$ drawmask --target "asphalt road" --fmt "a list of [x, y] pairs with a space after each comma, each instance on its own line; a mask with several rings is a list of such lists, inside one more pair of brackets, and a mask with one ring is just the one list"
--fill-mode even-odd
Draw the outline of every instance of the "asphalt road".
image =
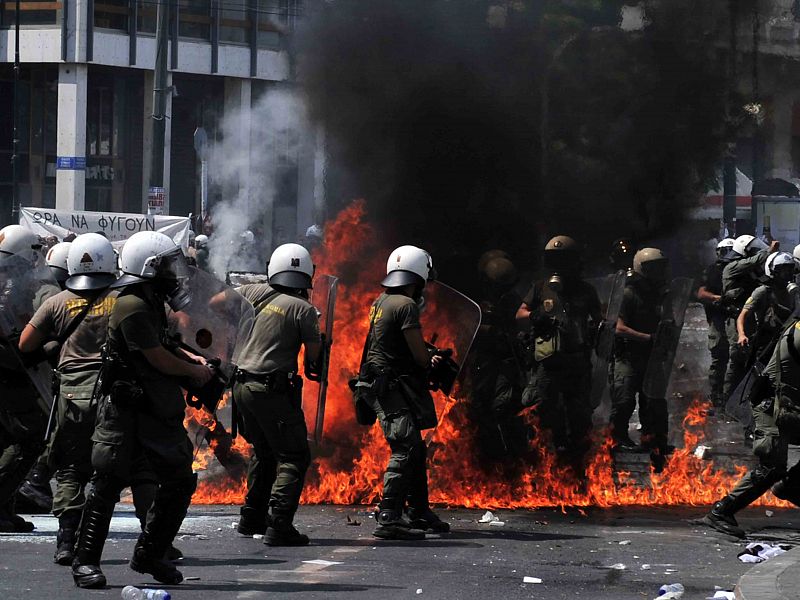
[[[297, 524], [312, 537], [312, 544], [304, 548], [269, 548], [257, 540], [240, 536], [231, 528], [239, 513], [236, 507], [192, 507], [176, 543], [186, 555], [181, 568], [185, 577], [194, 578], [170, 589], [175, 600], [202, 598], [260, 598], [268, 594], [294, 598], [548, 598], [626, 599], [655, 598], [662, 583], [681, 582], [686, 588], [685, 600], [712, 596], [716, 588], [731, 589], [748, 567], [736, 559], [743, 546], [691, 525], [687, 520], [703, 513], [703, 509], [641, 508], [590, 511], [584, 516], [575, 511], [497, 511], [504, 526], [477, 523], [483, 511], [443, 510], [440, 514], [452, 523], [453, 533], [415, 542], [384, 542], [371, 537], [374, 522], [362, 507], [304, 506], [300, 511]], [[138, 523], [127, 505], [119, 505], [102, 563], [110, 584], [107, 590], [87, 591], [74, 588], [68, 568], [54, 565], [52, 559], [57, 522], [50, 516], [32, 516], [38, 530], [26, 535], [0, 534], [0, 599], [72, 599], [119, 598], [122, 586], [163, 587], [129, 569], [126, 564], [138, 533]], [[799, 519], [796, 511], [778, 511], [769, 519], [762, 508], [746, 510], [741, 521], [759, 539], [799, 536], [784, 530]], [[542, 579], [540, 584], [524, 583], [524, 576]], [[347, 524], [347, 516], [361, 525]]]

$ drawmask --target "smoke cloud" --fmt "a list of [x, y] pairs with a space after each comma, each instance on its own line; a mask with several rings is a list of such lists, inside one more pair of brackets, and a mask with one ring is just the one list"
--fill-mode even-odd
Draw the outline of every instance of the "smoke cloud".
[[720, 66], [711, 60], [712, 44], [702, 36], [702, 13], [692, 0], [650, 3], [640, 31], [629, 23], [620, 29], [622, 1], [553, 3], [470, 0], [338, 0], [312, 3], [297, 41], [298, 73], [306, 91], [311, 119], [325, 126], [328, 153], [327, 200], [332, 209], [362, 196], [388, 244], [414, 243], [431, 250], [441, 269], [463, 280], [473, 274], [476, 256], [490, 247], [501, 247], [522, 261], [532, 261], [551, 234], [566, 233], [598, 248], [623, 235], [643, 240], [674, 229], [711, 179], [721, 150], [724, 89]]
[[[223, 188], [223, 199], [211, 208], [213, 231], [209, 241], [211, 268], [223, 280], [227, 271], [238, 270], [264, 272], [267, 258], [277, 244], [287, 241], [294, 241], [294, 231], [286, 232], [290, 239], [273, 239], [273, 219], [276, 205], [285, 189], [285, 179], [295, 173], [300, 143], [308, 128], [304, 102], [292, 89], [275, 88], [254, 99], [249, 110], [239, 110], [226, 113], [221, 123], [222, 140], [211, 147], [212, 156], [210, 178]], [[246, 230], [253, 233], [253, 242], [247, 239]]]

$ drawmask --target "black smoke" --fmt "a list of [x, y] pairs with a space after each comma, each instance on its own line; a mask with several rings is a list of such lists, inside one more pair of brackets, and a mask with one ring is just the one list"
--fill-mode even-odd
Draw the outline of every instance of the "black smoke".
[[[643, 239], [678, 227], [686, 210], [711, 180], [721, 148], [725, 84], [713, 56], [714, 42], [705, 36], [692, 0], [657, 3], [648, 14], [651, 23], [644, 31], [622, 32], [618, 27], [621, 2], [571, 2], [457, 0], [337, 0], [311, 3], [296, 41], [298, 77], [308, 94], [312, 118], [325, 126], [328, 153], [327, 194], [333, 209], [362, 197], [389, 244], [415, 243], [429, 249], [444, 267], [472, 274], [477, 256], [492, 246], [507, 250], [523, 264], [535, 259], [548, 236], [565, 232], [599, 248], [624, 235]], [[546, 144], [543, 140], [542, 87], [546, 76], [549, 84]], [[543, 144], [547, 164], [543, 181]]]

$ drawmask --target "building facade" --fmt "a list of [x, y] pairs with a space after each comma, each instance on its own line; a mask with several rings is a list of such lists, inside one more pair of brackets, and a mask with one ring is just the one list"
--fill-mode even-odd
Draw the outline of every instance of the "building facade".
[[[20, 3], [20, 82], [16, 107], [13, 101], [15, 2], [0, 1], [0, 158], [0, 208], [4, 225], [10, 219], [12, 190], [12, 111], [18, 111], [19, 127], [20, 206], [141, 213], [146, 211], [150, 172], [152, 140], [153, 71], [156, 51], [155, 29], [158, 0], [64, 0]], [[294, 239], [321, 217], [322, 204], [316, 136], [298, 130], [299, 141], [280, 154], [278, 140], [251, 137], [251, 109], [263, 95], [277, 88], [293, 89], [292, 64], [286, 41], [301, 13], [300, 0], [165, 0], [170, 8], [168, 62], [170, 93], [167, 100], [164, 169], [165, 213], [184, 216], [201, 212], [201, 163], [194, 144], [194, 133], [200, 126], [206, 131], [212, 151], [208, 157], [211, 175], [207, 188], [209, 207], [235, 195], [248, 194], [264, 222], [257, 225], [266, 244]], [[226, 158], [212, 149], [222, 145], [223, 120], [235, 113], [238, 147], [248, 149], [261, 169], [265, 154], [281, 165], [281, 188], [270, 193], [246, 188], [259, 179], [247, 176], [248, 162], [237, 165], [238, 179], [215, 177], [215, 162]]]

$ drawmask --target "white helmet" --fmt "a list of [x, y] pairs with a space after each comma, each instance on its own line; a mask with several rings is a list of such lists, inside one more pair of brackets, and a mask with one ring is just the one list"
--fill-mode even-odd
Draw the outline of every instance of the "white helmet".
[[267, 264], [268, 278], [269, 283], [295, 289], [307, 289], [311, 288], [315, 268], [311, 257], [307, 249], [296, 243], [287, 243], [276, 248]]
[[800, 244], [798, 244], [794, 249], [792, 254], [794, 259], [800, 264]]
[[786, 252], [776, 252], [769, 256], [765, 264], [765, 274], [771, 278], [775, 276], [775, 269], [784, 265], [790, 265], [794, 268], [796, 268], [796, 264], [793, 256]]
[[742, 256], [751, 256], [759, 251], [768, 249], [767, 244], [760, 239], [752, 235], [743, 235], [736, 238], [733, 245], [733, 250], [738, 254]]
[[46, 263], [54, 277], [59, 284], [63, 284], [69, 277], [67, 259], [72, 242], [61, 242], [54, 245], [46, 254]]
[[380, 285], [387, 288], [400, 287], [411, 284], [419, 284], [423, 285], [428, 281], [436, 278], [431, 256], [423, 249], [408, 245], [395, 249], [390, 255], [387, 261], [387, 274]]
[[195, 247], [198, 248], [203, 247], [207, 245], [209, 239], [207, 235], [201, 234], [196, 236], [194, 240], [195, 244]]
[[37, 235], [23, 226], [17, 225], [10, 225], [0, 229], [0, 257], [17, 256], [29, 262], [35, 266], [38, 262], [41, 256], [40, 252], [42, 245]]
[[111, 243], [106, 237], [96, 233], [88, 233], [79, 235], [71, 245], [67, 262], [70, 276], [66, 283], [67, 288], [73, 291], [97, 290], [110, 286], [116, 279], [115, 271], [117, 264], [117, 258]]
[[729, 250], [734, 247], [735, 241], [733, 238], [725, 238], [719, 242], [716, 247], [717, 250]]
[[160, 278], [169, 279], [178, 279], [188, 276], [188, 270], [180, 247], [175, 244], [171, 238], [159, 232], [146, 231], [136, 233], [127, 240], [122, 249], [119, 260], [120, 264], [120, 269], [123, 275], [118, 282], [118, 286], [126, 285]]

